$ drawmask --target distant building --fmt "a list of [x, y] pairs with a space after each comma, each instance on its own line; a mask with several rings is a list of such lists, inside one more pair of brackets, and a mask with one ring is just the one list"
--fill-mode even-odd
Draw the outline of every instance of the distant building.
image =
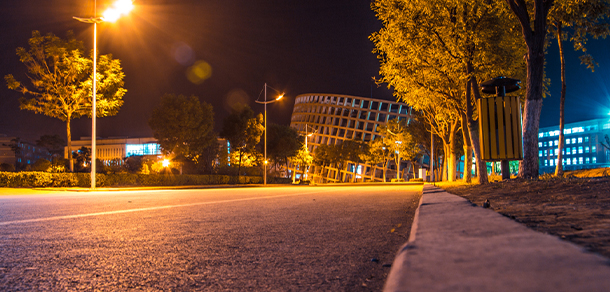
[[[152, 137], [139, 138], [117, 137], [111, 137], [107, 138], [100, 138], [96, 139], [96, 158], [101, 160], [102, 162], [107, 163], [113, 160], [122, 160], [127, 157], [134, 156], [155, 156], [162, 155], [161, 148], [156, 139]], [[83, 147], [91, 149], [91, 137], [81, 137], [80, 140], [73, 140], [71, 146], [73, 152]], [[68, 150], [66, 146], [64, 149], [64, 156], [67, 160], [68, 154]]]
[[[610, 150], [600, 144], [605, 141], [605, 135], [610, 136], [610, 119], [604, 119], [597, 119], [565, 124], [564, 130], [565, 142], [563, 152], [563, 166], [564, 170], [572, 170], [610, 167]], [[557, 164], [558, 148], [559, 126], [539, 128], [539, 164], [541, 173], [553, 173]]]
[[[26, 141], [22, 141], [17, 137], [9, 137], [3, 134], [0, 134], [0, 164], [5, 163], [13, 165], [18, 169], [20, 169], [28, 165], [32, 165], [38, 160], [42, 158], [50, 161], [52, 156], [45, 147], [36, 146], [35, 144]], [[19, 140], [18, 144], [19, 150], [17, 155], [9, 145], [13, 144], [15, 140]]]
[[[410, 107], [404, 103], [363, 97], [333, 94], [309, 93], [296, 96], [291, 122], [291, 126], [304, 135], [314, 133], [308, 140], [308, 150], [314, 153], [317, 147], [324, 144], [329, 145], [339, 144], [346, 140], [353, 140], [367, 142], [380, 137], [378, 127], [393, 119], [406, 120], [410, 118]], [[382, 169], [375, 166], [360, 163], [357, 170], [355, 162], [349, 162], [341, 169], [326, 167], [328, 171], [320, 177], [315, 165], [309, 168], [309, 176], [327, 181], [350, 181], [354, 176], [359, 179], [362, 175], [368, 180], [373, 172], [374, 180], [382, 181]], [[396, 168], [391, 161], [389, 169], [393, 168], [394, 175], [388, 171], [387, 175], [388, 179], [396, 177]], [[401, 171], [407, 167], [408, 162], [402, 161]], [[339, 180], [334, 179], [339, 176]]]

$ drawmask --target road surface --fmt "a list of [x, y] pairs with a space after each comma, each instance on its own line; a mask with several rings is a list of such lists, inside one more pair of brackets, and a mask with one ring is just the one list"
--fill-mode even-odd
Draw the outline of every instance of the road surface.
[[382, 287], [396, 252], [407, 239], [414, 213], [421, 195], [422, 185], [388, 185], [362, 186], [324, 186], [232, 188], [219, 189], [74, 192], [41, 192], [0, 188], [0, 290], [79, 290], [275, 291], [379, 291]]

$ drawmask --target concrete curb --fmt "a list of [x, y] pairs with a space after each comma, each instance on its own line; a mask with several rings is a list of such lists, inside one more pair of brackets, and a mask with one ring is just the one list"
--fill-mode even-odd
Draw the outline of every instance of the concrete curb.
[[610, 260], [599, 255], [587, 252], [583, 248], [550, 235], [539, 233], [493, 211], [474, 206], [465, 199], [448, 193], [431, 185], [425, 185], [408, 242], [399, 249], [383, 291], [609, 291], [610, 283]]

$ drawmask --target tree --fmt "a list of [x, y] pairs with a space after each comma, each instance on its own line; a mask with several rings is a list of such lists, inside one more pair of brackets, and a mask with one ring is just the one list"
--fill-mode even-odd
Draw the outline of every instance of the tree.
[[268, 159], [271, 160], [276, 169], [278, 165], [287, 165], [289, 158], [294, 158], [304, 145], [304, 139], [295, 129], [288, 126], [268, 123], [267, 144], [267, 151]]
[[371, 5], [384, 25], [380, 31], [372, 35], [371, 39], [375, 44], [381, 65], [380, 69], [381, 81], [394, 88], [396, 97], [412, 106], [414, 110], [422, 112], [432, 132], [442, 138], [446, 157], [445, 161], [449, 179], [453, 180], [456, 175], [457, 148], [455, 142], [459, 127], [465, 123], [468, 132], [464, 131], [465, 153], [475, 152], [479, 168], [484, 166], [479, 157], [478, 132], [476, 125], [471, 94], [480, 95], [476, 86], [476, 93], [471, 87], [477, 83], [476, 78], [482, 79], [504, 75], [513, 75], [520, 68], [521, 50], [515, 37], [502, 30], [511, 28], [511, 20], [506, 10], [493, 1], [479, 0], [432, 0], [428, 1], [378, 0]]
[[46, 172], [50, 171], [52, 164], [51, 162], [43, 158], [42, 158], [40, 159], [39, 159], [33, 164], [31, 168], [33, 172], [34, 171]]
[[59, 135], [44, 135], [40, 137], [40, 139], [36, 141], [36, 145], [48, 149], [50, 154], [55, 158], [56, 157], [62, 157], [64, 152], [64, 148], [65, 142]]
[[305, 146], [304, 143], [301, 148], [293, 158], [291, 158], [292, 162], [300, 169], [301, 169], [303, 174], [305, 174], [308, 167], [312, 164], [313, 160], [313, 157]]
[[231, 152], [237, 152], [239, 157], [238, 161], [238, 177], [240, 172], [242, 163], [243, 155], [246, 154], [254, 155], [256, 151], [255, 149], [256, 145], [260, 142], [260, 138], [264, 131], [263, 120], [263, 115], [259, 114], [255, 116], [254, 113], [249, 106], [244, 105], [234, 107], [233, 111], [224, 121], [220, 135], [228, 140], [231, 148]]
[[379, 127], [379, 134], [383, 137], [381, 146], [389, 149], [389, 153], [394, 159], [398, 178], [400, 171], [400, 165], [401, 159], [412, 161], [420, 152], [413, 138], [406, 130], [406, 122], [395, 119], [387, 122], [386, 124]]
[[[71, 32], [68, 32], [67, 39], [62, 39], [50, 33], [43, 37], [38, 31], [33, 31], [32, 36], [29, 41], [29, 51], [21, 47], [17, 48], [17, 54], [28, 69], [27, 76], [32, 86], [27, 86], [16, 80], [12, 74], [4, 76], [9, 89], [18, 91], [23, 95], [20, 99], [20, 109], [29, 110], [66, 122], [68, 157], [70, 164], [70, 170], [73, 171], [70, 121], [74, 119], [92, 115], [92, 60], [83, 55], [83, 44], [76, 40]], [[122, 99], [126, 92], [123, 86], [124, 75], [119, 60], [112, 59], [112, 55], [101, 55], [97, 61], [97, 73], [96, 116], [100, 117], [116, 115], [123, 103]]]
[[[519, 176], [525, 178], [537, 178], [539, 173], [538, 156], [538, 135], [540, 115], [542, 105], [543, 91], [544, 71], [545, 41], [547, 33], [547, 19], [549, 11], [555, 1], [553, 0], [534, 0], [533, 13], [529, 11], [530, 5], [527, 5], [525, 0], [506, 0], [510, 9], [517, 18], [522, 28], [522, 36], [525, 42], [527, 49], [527, 53], [525, 57], [527, 65], [527, 85], [525, 102], [523, 112], [523, 136], [524, 157], [519, 169]], [[532, 22], [531, 15], [535, 16]]]
[[[211, 144], [216, 141], [216, 136], [213, 132], [214, 122], [214, 114], [212, 106], [205, 102], [200, 102], [199, 98], [195, 96], [187, 97], [183, 95], [165, 94], [162, 98], [159, 106], [155, 108], [149, 121], [149, 125], [153, 131], [153, 136], [158, 140], [161, 147], [166, 154], [173, 154], [176, 158], [194, 162], [206, 164], [211, 161], [202, 161], [204, 157], [202, 155]], [[205, 157], [208, 159], [212, 157]]]
[[557, 1], [549, 13], [549, 18], [550, 22], [549, 31], [550, 36], [554, 33], [558, 43], [559, 51], [561, 74], [560, 120], [559, 123], [559, 136], [558, 151], [555, 175], [560, 177], [563, 173], [563, 150], [565, 141], [564, 136], [564, 109], [566, 90], [565, 67], [565, 59], [562, 41], [568, 39], [573, 43], [574, 49], [582, 51], [584, 55], [580, 57], [581, 63], [587, 65], [587, 67], [593, 71], [596, 64], [591, 55], [588, 54], [585, 46], [587, 39], [587, 35], [591, 35], [596, 39], [600, 37], [605, 38], [610, 32], [609, 24], [605, 21], [610, 13], [610, 3], [606, 0], [591, 0], [587, 1], [567, 0]]
[[383, 175], [383, 180], [385, 183], [386, 179], [387, 165], [389, 161], [390, 157], [389, 149], [384, 146], [382, 139], [376, 139], [369, 142], [368, 143], [367, 151], [361, 154], [361, 159], [371, 166], [371, 180], [374, 180], [376, 170], [378, 165], [382, 163]]

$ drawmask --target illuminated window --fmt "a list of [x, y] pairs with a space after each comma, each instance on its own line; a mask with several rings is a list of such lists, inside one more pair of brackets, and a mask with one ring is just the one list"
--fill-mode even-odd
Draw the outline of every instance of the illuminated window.
[[579, 164], [583, 164], [583, 158], [581, 157], [578, 158]]
[[538, 145], [540, 147], [542, 147], [543, 143], [542, 145], [542, 142], [539, 142]]
[[545, 137], [544, 136], [544, 134], [543, 133], [539, 133], [539, 138]]
[[543, 153], [544, 156], [547, 156], [547, 150], [544, 150]]
[[570, 165], [571, 165], [571, 160], [569, 159], [567, 159], [565, 163], [565, 164]]
[[544, 160], [544, 165], [547, 166], [548, 166], [548, 160]]
[[572, 144], [575, 144], [576, 143], [576, 139], [574, 138], [572, 138], [571, 141]]
[[542, 151], [543, 150], [539, 150], [539, 157], [542, 157], [543, 156]]
[[583, 153], [583, 148], [584, 147], [580, 146], [578, 148], [578, 153], [581, 154]]
[[588, 157], [585, 158], [585, 163], [588, 164], [590, 163], [590, 158]]
[[596, 157], [593, 157], [592, 159], [592, 163], [596, 163]]
[[585, 144], [587, 142], [589, 142], [589, 137], [588, 136], [584, 137]]
[[545, 141], [544, 143], [544, 147], [547, 147], [547, 142]]
[[571, 150], [569, 149], [572, 149], [568, 147], [567, 149], [566, 147], [566, 154], [569, 155], [571, 154]]
[[583, 141], [582, 137], [579, 137], [578, 139], [578, 143], [582, 143]]
[[595, 153], [596, 151], [596, 146], [592, 146], [592, 153]]
[[557, 156], [558, 154], [558, 149], [555, 149], [554, 151], [554, 155]]
[[564, 134], [571, 134], [571, 132], [572, 134], [571, 129], [564, 129]]
[[558, 146], [558, 140], [555, 140], [554, 142], [554, 146]]
[[550, 166], [554, 166], [554, 162], [552, 158], [550, 161]]
[[587, 145], [585, 148], [585, 153], [589, 153], [590, 151], [589, 147]]
[[127, 157], [132, 156], [155, 155], [159, 155], [163, 153], [161, 153], [160, 145], [155, 143], [149, 143], [145, 144], [127, 144], [126, 147], [126, 155]]
[[570, 139], [566, 139], [566, 145], [569, 145], [570, 143]]

